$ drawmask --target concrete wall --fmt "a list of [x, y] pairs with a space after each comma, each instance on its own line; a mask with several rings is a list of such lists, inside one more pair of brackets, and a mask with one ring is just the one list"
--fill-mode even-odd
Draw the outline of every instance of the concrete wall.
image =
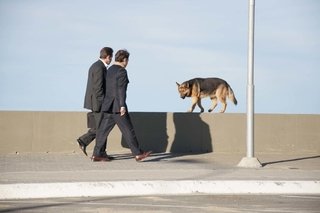
[[[241, 114], [177, 113], [155, 113], [135, 112], [131, 113], [132, 119], [138, 138], [143, 149], [159, 152], [221, 152], [246, 153], [246, 114]], [[0, 111], [0, 153], [47, 152], [79, 152], [75, 139], [83, 133], [87, 131], [86, 126], [86, 112], [30, 112]], [[255, 117], [255, 153], [309, 153], [320, 154], [320, 115], [291, 115], [269, 114], [257, 114]], [[114, 153], [127, 151], [125, 142], [122, 139], [119, 129], [115, 127], [108, 139], [108, 153]], [[88, 147], [89, 152], [92, 150], [94, 143]]]

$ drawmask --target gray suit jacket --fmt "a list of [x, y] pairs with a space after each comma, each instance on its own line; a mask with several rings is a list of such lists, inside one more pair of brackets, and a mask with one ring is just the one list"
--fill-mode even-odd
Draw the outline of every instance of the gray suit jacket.
[[105, 80], [106, 89], [105, 92], [105, 97], [103, 102], [101, 111], [103, 111], [111, 113], [119, 113], [121, 107], [126, 107], [127, 109], [126, 100], [126, 96], [127, 86], [129, 82], [126, 69], [118, 65], [112, 65], [108, 70]]
[[107, 70], [104, 64], [100, 59], [93, 64], [91, 66], [88, 73], [88, 78], [86, 91], [84, 103], [84, 108], [89, 109], [95, 112], [100, 112], [101, 110], [102, 103], [104, 98], [105, 84], [105, 78], [106, 70]]

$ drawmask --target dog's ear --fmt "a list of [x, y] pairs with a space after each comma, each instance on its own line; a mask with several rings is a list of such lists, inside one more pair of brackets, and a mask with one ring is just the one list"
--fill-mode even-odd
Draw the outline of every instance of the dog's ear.
[[180, 84], [176, 82], [176, 83], [179, 88]]

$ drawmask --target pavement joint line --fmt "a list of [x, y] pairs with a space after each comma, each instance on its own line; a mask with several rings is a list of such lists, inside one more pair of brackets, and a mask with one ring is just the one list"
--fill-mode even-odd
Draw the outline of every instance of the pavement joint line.
[[110, 196], [135, 196], [158, 195], [171, 195], [194, 194], [267, 194], [309, 194], [320, 195], [320, 180], [301, 181], [287, 180], [200, 180], [178, 180], [174, 181], [154, 180], [152, 181], [112, 181], [90, 182], [68, 182], [46, 183], [27, 183], [5, 184], [0, 184], [0, 200], [13, 199], [53, 198], [64, 197], [87, 197]]

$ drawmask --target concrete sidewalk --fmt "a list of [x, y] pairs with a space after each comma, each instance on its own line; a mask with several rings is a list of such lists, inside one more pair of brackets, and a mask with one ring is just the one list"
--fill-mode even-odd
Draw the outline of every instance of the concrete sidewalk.
[[44, 198], [49, 197], [109, 196], [158, 195], [202, 193], [207, 194], [314, 194], [320, 194], [320, 154], [287, 155], [279, 154], [255, 154], [264, 167], [253, 169], [240, 168], [236, 166], [245, 155], [221, 153], [187, 154], [155, 153], [144, 162], [138, 163], [127, 153], [118, 154], [108, 153], [117, 158], [111, 162], [92, 162], [81, 153], [49, 153], [37, 154], [14, 154], [0, 155], [0, 199]]

